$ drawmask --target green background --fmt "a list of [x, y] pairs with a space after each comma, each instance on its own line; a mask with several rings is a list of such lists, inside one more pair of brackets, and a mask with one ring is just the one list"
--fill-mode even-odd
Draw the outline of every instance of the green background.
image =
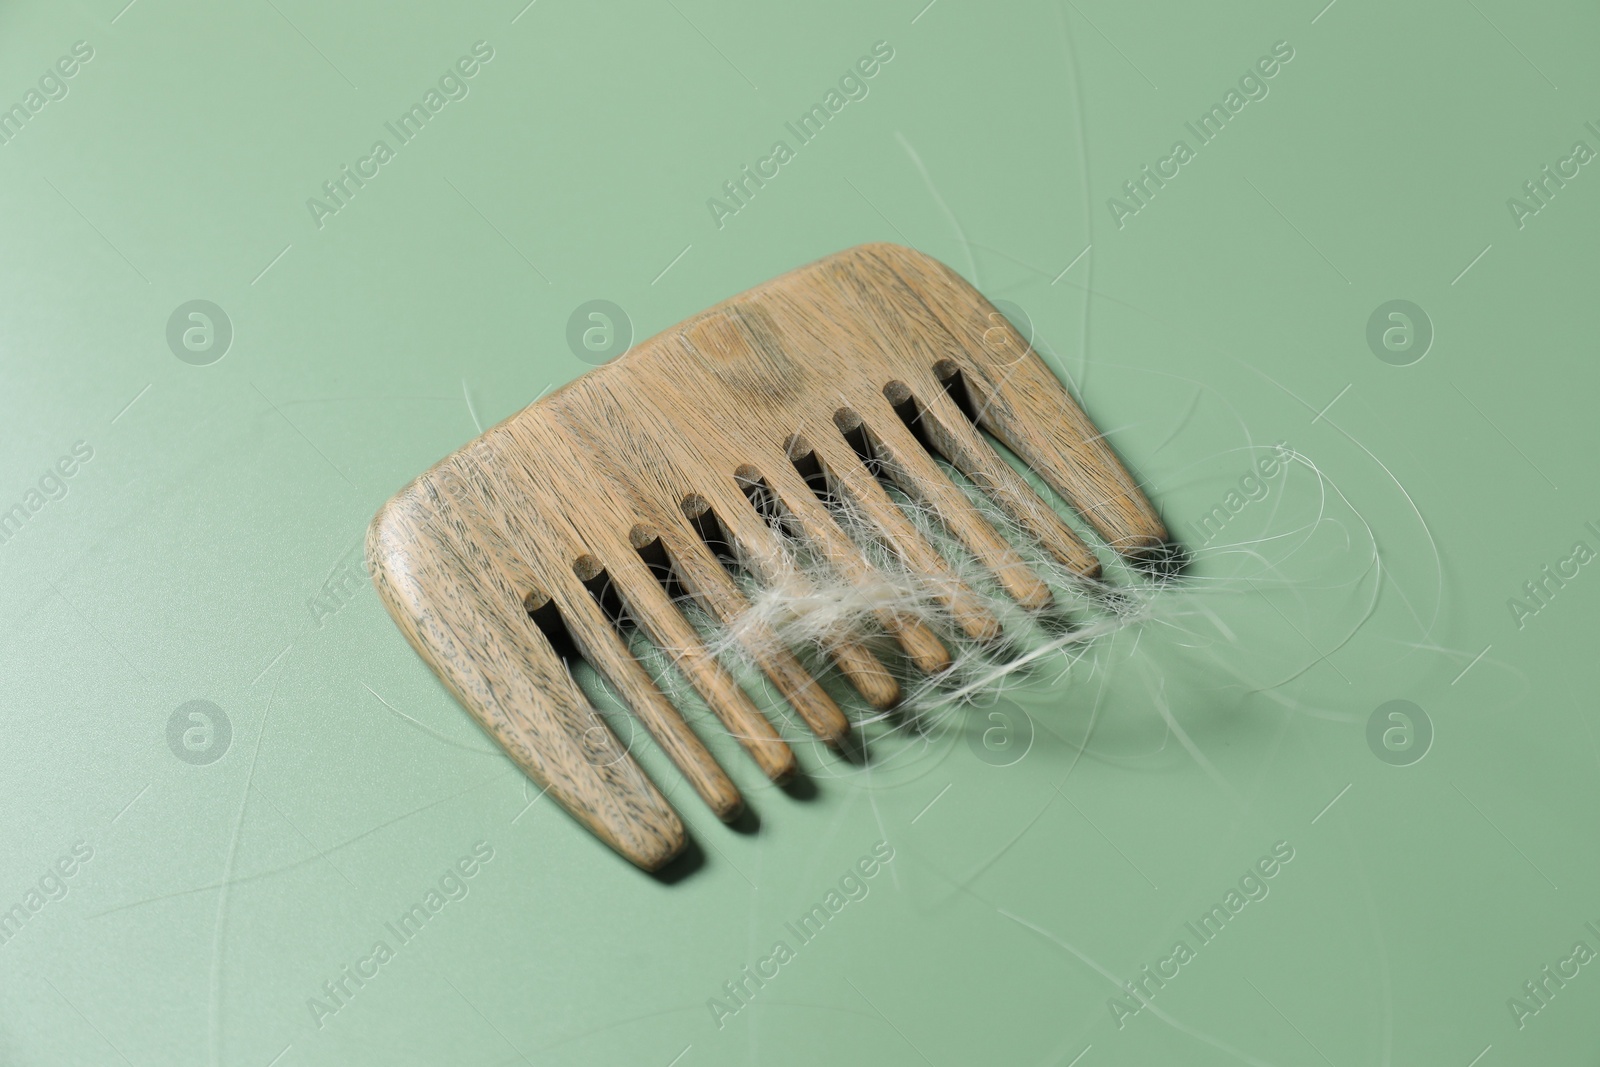
[[[59, 57], [86, 40], [94, 55], [0, 150], [0, 509], [21, 503], [77, 441], [93, 454], [0, 548], [0, 908], [20, 901], [77, 842], [94, 853], [0, 950], [0, 1062], [8, 1064], [1026, 1064], [1595, 1063], [1600, 967], [1585, 966], [1520, 1026], [1507, 1001], [1600, 924], [1593, 566], [1519, 622], [1507, 601], [1594, 534], [1594, 269], [1600, 183], [1586, 165], [1520, 228], [1505, 203], [1600, 124], [1593, 7], [1480, 0], [1215, 5], [935, 1], [754, 7], [715, 0], [419, 5], [82, 0], [0, 7], [0, 105], [20, 101]], [[724, 829], [639, 745], [705, 849], [705, 864], [673, 884], [638, 873], [532, 792], [406, 646], [361, 575], [359, 539], [377, 506], [430, 463], [590, 365], [567, 347], [567, 317], [586, 300], [615, 301], [640, 338], [784, 270], [867, 239], [914, 244], [1016, 308], [1198, 558], [1187, 581], [1151, 596], [1152, 618], [918, 741], [885, 737], [883, 763], [861, 770], [802, 743], [817, 796], [791, 799], [713, 736], [760, 818], [754, 833]], [[816, 139], [719, 229], [706, 204], [880, 40], [895, 54]], [[317, 225], [305, 204], [480, 40], [494, 59], [335, 215]], [[720, 1029], [708, 1004], [881, 839], [894, 861]], [[1225, 129], [1120, 228], [1107, 202], [1282, 40], [1295, 54]], [[1136, 1015], [1119, 1020], [1107, 1002], [1282, 840], [1295, 858]], [[494, 858], [337, 1013], [317, 1021], [307, 1003], [480, 841]], [[1425, 359], [1396, 367], [1368, 348], [1367, 318], [1394, 298], [1420, 304], [1435, 333]], [[168, 316], [194, 298], [219, 304], [235, 334], [219, 362], [191, 366], [167, 346]], [[1412, 700], [1431, 721], [1431, 746], [1382, 760], [1366, 740], [1369, 716], [1389, 699]], [[1280, 440], [1298, 458], [1210, 541], [1192, 528]], [[177, 707], [212, 700], [232, 727], [204, 764], [177, 759], [166, 730]]]

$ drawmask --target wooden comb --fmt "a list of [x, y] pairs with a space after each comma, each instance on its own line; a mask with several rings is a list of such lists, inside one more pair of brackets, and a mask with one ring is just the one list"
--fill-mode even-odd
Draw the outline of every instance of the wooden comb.
[[[797, 768], [794, 753], [686, 619], [662, 581], [663, 567], [711, 617], [725, 624], [739, 619], [747, 601], [705, 534], [712, 528], [756, 581], [804, 590], [805, 578], [784, 565], [784, 536], [799, 537], [845, 581], [870, 581], [874, 568], [813, 489], [816, 476], [857, 507], [885, 546], [911, 569], [929, 577], [954, 625], [979, 640], [998, 636], [999, 623], [887, 494], [872, 465], [933, 514], [1025, 608], [1047, 606], [1052, 593], [934, 460], [934, 452], [971, 480], [1054, 558], [1086, 578], [1100, 573], [1097, 557], [986, 440], [979, 428], [999, 440], [1073, 506], [1111, 547], [1133, 559], [1159, 554], [1168, 542], [1163, 524], [1097, 430], [1030, 347], [980, 293], [940, 262], [908, 248], [873, 243], [841, 252], [754, 288], [663, 332], [490, 429], [423, 474], [382, 507], [369, 529], [368, 553], [380, 598], [415, 650], [527, 775], [600, 838], [642, 869], [656, 870], [686, 847], [684, 824], [576, 685], [559, 647], [567, 641], [612, 687], [718, 817], [731, 822], [744, 808], [737, 788], [634, 655], [618, 625], [619, 607], [672, 663], [771, 779], [782, 782]], [[837, 745], [850, 731], [847, 718], [794, 654], [758, 625], [736, 628], [752, 660], [818, 737]], [[861, 639], [842, 635], [827, 651], [845, 678], [875, 707], [889, 707], [900, 695], [896, 679]], [[924, 621], [885, 608], [878, 619], [919, 671], [940, 672], [951, 663], [947, 650]], [[781, 532], [751, 502], [755, 486], [781, 515]]]

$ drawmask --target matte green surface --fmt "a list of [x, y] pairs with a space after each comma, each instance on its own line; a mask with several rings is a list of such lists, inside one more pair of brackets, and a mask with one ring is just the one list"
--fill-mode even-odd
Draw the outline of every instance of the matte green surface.
[[[0, 509], [23, 508], [0, 548], [0, 907], [22, 906], [0, 951], [0, 1064], [307, 1064], [1438, 1064], [1593, 1063], [1600, 1047], [1600, 860], [1593, 837], [1600, 749], [1594, 696], [1600, 502], [1594, 498], [1594, 287], [1600, 180], [1585, 163], [1520, 227], [1506, 200], [1600, 133], [1593, 7], [1506, 3], [1219, 5], [935, 1], [781, 7], [687, 0], [381, 5], [85, 0], [0, 7], [0, 105], [19, 102], [78, 40], [94, 54], [0, 146]], [[1047, 669], [990, 709], [966, 710], [929, 744], [890, 737], [868, 771], [802, 745], [817, 796], [789, 798], [715, 736], [760, 819], [755, 833], [724, 829], [661, 771], [705, 853], [704, 866], [671, 885], [640, 875], [534, 794], [408, 649], [361, 575], [359, 536], [379, 503], [440, 456], [589, 366], [567, 347], [567, 317], [586, 300], [615, 301], [640, 338], [781, 271], [866, 239], [914, 244], [1018, 308], [1198, 559], [1187, 585], [1156, 597], [1157, 622], [1119, 634], [1064, 674]], [[1367, 346], [1368, 316], [1396, 298], [1425, 308], [1435, 337], [1421, 362], [1391, 366]], [[193, 366], [168, 349], [168, 316], [196, 298], [224, 308], [234, 335], [221, 361]], [[1399, 767], [1368, 747], [1368, 717], [1395, 698], [1422, 707], [1434, 734], [1423, 760]], [[894, 54], [810, 144], [786, 129], [881, 40]], [[409, 144], [385, 130], [480, 40], [494, 53]], [[787, 930], [882, 840], [894, 858], [808, 943]], [[1204, 147], [1188, 129], [1279, 41], [1294, 55]], [[1209, 944], [1187, 929], [1281, 841], [1294, 854]], [[476, 846], [491, 856], [407, 944], [386, 930]], [[794, 156], [720, 228], [706, 201], [783, 139]], [[321, 226], [305, 203], [382, 138], [394, 155]], [[1107, 202], [1182, 137], [1195, 155], [1131, 216]], [[1135, 1015], [1108, 1002], [1183, 939], [1191, 956]], [[382, 941], [393, 955], [332, 1013], [308, 1003]], [[792, 954], [739, 1011], [722, 988], [783, 940]], [[191, 699], [221, 707], [232, 734], [182, 734], [168, 720]], [[1578, 571], [1520, 619], [1508, 604], [1547, 565]], [[1279, 440], [1301, 457], [1273, 481], [1245, 480]], [[1242, 485], [1237, 515], [1209, 540], [1194, 524]], [[1522, 988], [1547, 966], [1577, 971], [1539, 1005]]]

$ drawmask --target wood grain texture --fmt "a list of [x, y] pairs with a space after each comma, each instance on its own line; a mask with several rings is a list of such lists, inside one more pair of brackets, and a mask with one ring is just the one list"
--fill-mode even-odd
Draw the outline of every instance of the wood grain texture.
[[[1084, 576], [1100, 570], [1093, 553], [992, 448], [979, 428], [1001, 441], [1068, 501], [1114, 549], [1135, 558], [1164, 546], [1168, 534], [1136, 484], [1066, 390], [989, 302], [946, 267], [911, 249], [877, 243], [847, 250], [768, 282], [665, 331], [489, 430], [412, 482], [381, 509], [369, 530], [368, 552], [380, 598], [414, 648], [517, 764], [580, 822], [638, 866], [656, 870], [687, 845], [683, 823], [575, 683], [559, 648], [566, 640], [602, 676], [719, 818], [735, 819], [744, 806], [739, 791], [631, 650], [630, 641], [648, 640], [661, 650], [767, 775], [780, 781], [795, 771], [794, 753], [726, 668], [708, 651], [661, 583], [660, 562], [715, 620], [731, 624], [747, 606], [738, 586], [702, 537], [696, 516], [713, 514], [742, 567], [761, 583], [807, 592], [782, 540], [797, 537], [852, 584], [875, 581], [873, 565], [813, 489], [817, 479], [856, 508], [871, 530], [906, 566], [926, 576], [955, 624], [975, 639], [998, 636], [999, 623], [890, 498], [858, 449], [905, 493], [928, 508], [1025, 608], [1049, 604], [1049, 588], [985, 521], [932, 456], [938, 454], [968, 477], [1055, 557]], [[751, 658], [819, 738], [837, 744], [850, 732], [846, 716], [794, 655], [762, 627], [738, 627]], [[842, 672], [874, 706], [893, 703], [899, 684], [856, 635], [839, 635], [828, 648]], [[944, 671], [950, 654], [922, 620], [884, 609], [879, 622], [924, 672]], [[640, 551], [658, 551], [654, 570]]]

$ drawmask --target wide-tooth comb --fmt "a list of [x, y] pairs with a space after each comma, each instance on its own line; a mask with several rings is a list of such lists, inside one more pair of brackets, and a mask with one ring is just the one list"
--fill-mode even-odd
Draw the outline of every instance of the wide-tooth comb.
[[[808, 579], [789, 564], [783, 537], [799, 537], [843, 579], [870, 582], [875, 568], [811, 488], [817, 477], [855, 506], [881, 541], [910, 569], [926, 576], [955, 628], [980, 641], [997, 636], [999, 622], [894, 502], [857, 450], [866, 447], [886, 478], [935, 515], [1025, 608], [1049, 604], [1050, 589], [972, 505], [922, 442], [970, 479], [1054, 558], [1083, 577], [1099, 573], [1096, 556], [993, 448], [978, 427], [1003, 443], [1077, 510], [1109, 545], [1130, 558], [1159, 553], [1168, 539], [1161, 521], [1097, 430], [1029, 346], [983, 296], [942, 264], [908, 248], [876, 243], [850, 249], [781, 276], [669, 329], [492, 428], [436, 465], [385, 504], [371, 524], [367, 548], [380, 598], [415, 649], [518, 765], [576, 818], [635, 865], [656, 870], [686, 847], [684, 824], [579, 689], [552, 638], [571, 645], [609, 684], [720, 818], [733, 821], [744, 808], [735, 785], [636, 658], [618, 624], [618, 606], [662, 652], [772, 780], [783, 781], [797, 767], [792, 750], [688, 622], [660, 579], [662, 564], [714, 620], [738, 621], [747, 601], [704, 534], [710, 519], [755, 580], [805, 593]], [[760, 626], [735, 627], [754, 661], [816, 735], [835, 745], [850, 731], [847, 717], [795, 656]], [[874, 707], [888, 707], [900, 694], [896, 679], [861, 639], [842, 635], [828, 650], [843, 675]], [[951, 661], [938, 636], [917, 618], [886, 607], [877, 618], [919, 670], [938, 673]], [[751, 502], [754, 490], [775, 509], [783, 534]]]

